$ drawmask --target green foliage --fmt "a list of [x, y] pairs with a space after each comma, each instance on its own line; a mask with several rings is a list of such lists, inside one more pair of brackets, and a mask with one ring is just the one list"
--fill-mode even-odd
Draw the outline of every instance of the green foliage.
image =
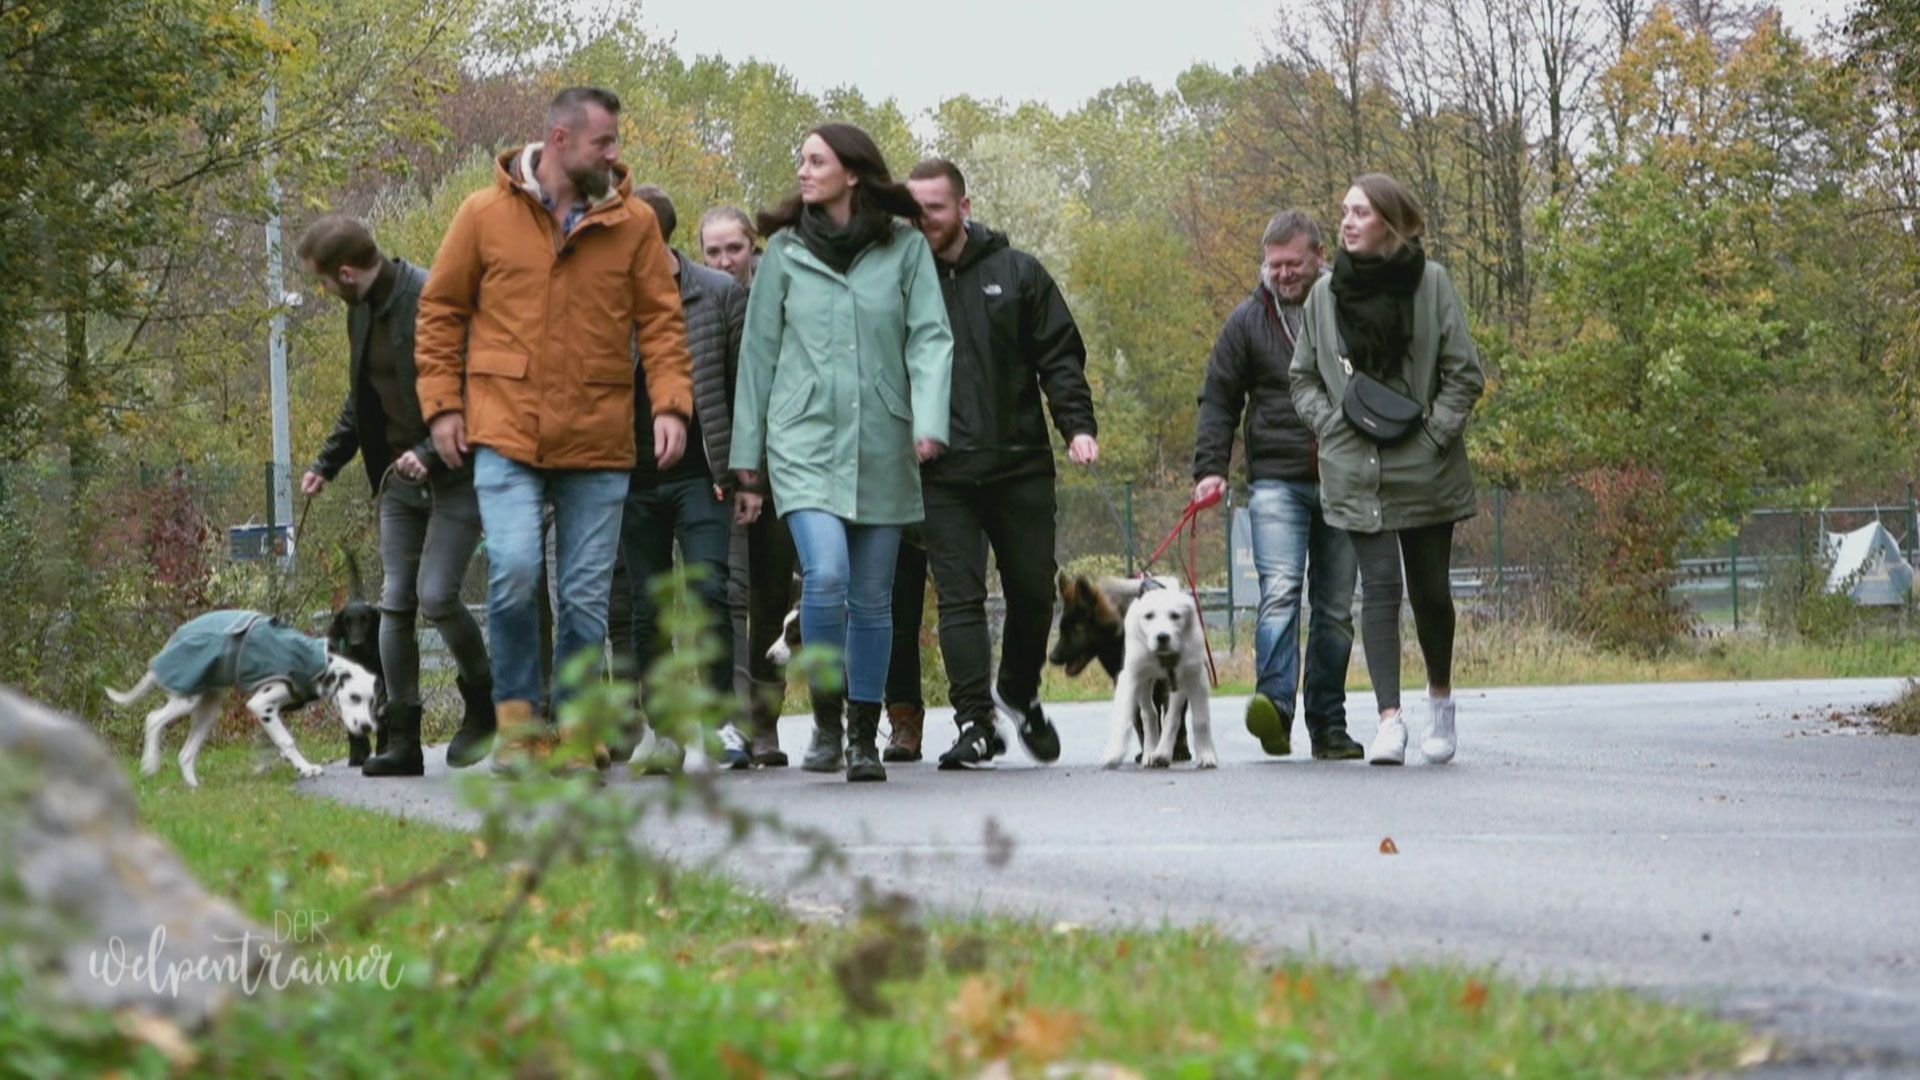
[[[1056, 1063], [1119, 1062], [1146, 1075], [1256, 1077], [1325, 1073], [1372, 1075], [1668, 1075], [1728, 1068], [1752, 1039], [1739, 1027], [1618, 991], [1529, 990], [1484, 972], [1420, 966], [1357, 974], [1307, 960], [1277, 960], [1208, 929], [1096, 928], [977, 917], [920, 916], [901, 898], [882, 898], [843, 922], [807, 922], [707, 874], [672, 874], [633, 889], [612, 850], [594, 849], [535, 868], [514, 839], [507, 846], [409, 820], [288, 795], [286, 780], [251, 775], [238, 753], [206, 755], [200, 792], [158, 778], [136, 782], [142, 818], [173, 846], [197, 877], [264, 923], [285, 912], [327, 916], [324, 940], [277, 943], [292, 956], [361, 957], [375, 945], [392, 953], [394, 990], [364, 982], [246, 997], [201, 1036], [130, 1024], [123, 1032], [36, 1001], [22, 975], [1, 961], [0, 1076], [197, 1073], [254, 1076], [285, 1071], [291, 1045], [309, 1073], [372, 1076], [403, 1060], [416, 1072], [487, 1075], [530, 1066], [552, 1075], [975, 1076], [1004, 1059], [1016, 1075], [1040, 1075]], [[466, 981], [498, 931], [497, 915], [537, 879], [488, 980]], [[593, 800], [610, 816], [622, 800], [601, 791]]]

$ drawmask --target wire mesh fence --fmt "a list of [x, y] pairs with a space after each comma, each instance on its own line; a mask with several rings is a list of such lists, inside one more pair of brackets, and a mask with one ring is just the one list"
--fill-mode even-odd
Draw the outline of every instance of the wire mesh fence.
[[[268, 466], [124, 464], [81, 476], [63, 468], [0, 467], [0, 678], [74, 709], [100, 705], [100, 686], [130, 682], [133, 668], [189, 614], [216, 607], [248, 607], [269, 611], [315, 633], [346, 594], [348, 552], [365, 568], [367, 589], [378, 592], [377, 530], [372, 498], [362, 474], [350, 468], [311, 501], [297, 496], [292, 521], [275, 521]], [[1827, 537], [1878, 522], [1910, 563], [1920, 563], [1920, 506], [1909, 490], [1875, 503], [1801, 510], [1765, 507], [1746, 516], [1726, 539], [1683, 549], [1671, 585], [1673, 596], [1707, 632], [1747, 631], [1758, 625], [1771, 588], [1792, 569], [1821, 565]], [[1469, 612], [1495, 619], [1539, 615], [1543, 597], [1577, 576], [1606, 570], [1578, 564], [1581, 532], [1591, 528], [1587, 506], [1577, 491], [1515, 492], [1489, 490], [1456, 534], [1452, 584], [1458, 601]], [[1063, 571], [1093, 576], [1138, 573], [1181, 518], [1191, 493], [1187, 485], [1141, 483], [1072, 471], [1061, 477], [1055, 551]], [[1244, 583], [1235, 590], [1231, 521], [1242, 500], [1238, 493], [1198, 516], [1192, 563], [1209, 616], [1231, 648], [1244, 644], [1257, 594]], [[485, 545], [464, 579], [462, 597], [478, 610], [485, 604]], [[1182, 539], [1152, 570], [1182, 573], [1189, 548]], [[423, 621], [424, 648], [431, 662], [439, 644]]]

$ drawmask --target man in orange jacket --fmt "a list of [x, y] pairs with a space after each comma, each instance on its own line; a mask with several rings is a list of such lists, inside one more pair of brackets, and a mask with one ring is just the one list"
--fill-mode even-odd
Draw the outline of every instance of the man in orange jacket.
[[576, 86], [559, 93], [548, 108], [545, 139], [499, 157], [493, 185], [465, 199], [447, 230], [420, 302], [416, 347], [419, 398], [438, 454], [453, 469], [472, 456], [489, 563], [489, 634], [499, 735], [494, 767], [505, 770], [546, 753], [554, 744], [533, 706], [541, 697], [536, 589], [541, 576], [543, 504], [554, 507], [557, 548], [556, 658], [603, 648], [611, 577], [630, 471], [635, 462], [635, 379], [644, 376], [657, 461], [670, 466], [686, 451], [686, 418], [692, 411], [691, 364], [671, 258], [651, 208], [632, 196], [629, 169], [617, 159], [619, 100], [606, 90]]

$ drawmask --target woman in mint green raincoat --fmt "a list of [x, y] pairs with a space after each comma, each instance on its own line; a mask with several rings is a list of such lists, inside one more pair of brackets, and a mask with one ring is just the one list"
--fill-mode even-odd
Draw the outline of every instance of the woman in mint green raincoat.
[[[730, 465], [739, 473], [743, 492], [764, 491], [762, 469], [795, 542], [802, 571], [801, 631], [804, 642], [845, 651], [845, 763], [850, 781], [886, 779], [875, 742], [891, 646], [891, 589], [902, 526], [923, 520], [918, 464], [939, 454], [947, 442], [952, 339], [930, 248], [914, 226], [920, 208], [905, 186], [894, 182], [877, 147], [866, 133], [849, 125], [828, 123], [812, 131], [802, 145], [798, 193], [759, 220], [768, 246], [756, 272], [741, 349]], [[843, 760], [840, 697], [817, 682], [812, 688], [816, 728], [803, 768], [838, 772]], [[750, 493], [741, 499], [741, 517], [750, 520], [761, 508]]]

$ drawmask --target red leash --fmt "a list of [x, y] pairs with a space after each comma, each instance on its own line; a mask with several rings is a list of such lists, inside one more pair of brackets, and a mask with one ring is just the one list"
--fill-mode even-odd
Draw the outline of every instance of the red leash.
[[1199, 628], [1206, 651], [1211, 686], [1217, 690], [1219, 683], [1198, 592], [1197, 577], [1197, 551], [1198, 513], [1218, 504], [1222, 497], [1221, 493], [1214, 493], [1206, 498], [1190, 501], [1179, 522], [1142, 566], [1139, 575], [1143, 580], [1150, 577], [1150, 568], [1175, 542], [1184, 530], [1188, 535], [1188, 549], [1186, 578], [1199, 620]]

